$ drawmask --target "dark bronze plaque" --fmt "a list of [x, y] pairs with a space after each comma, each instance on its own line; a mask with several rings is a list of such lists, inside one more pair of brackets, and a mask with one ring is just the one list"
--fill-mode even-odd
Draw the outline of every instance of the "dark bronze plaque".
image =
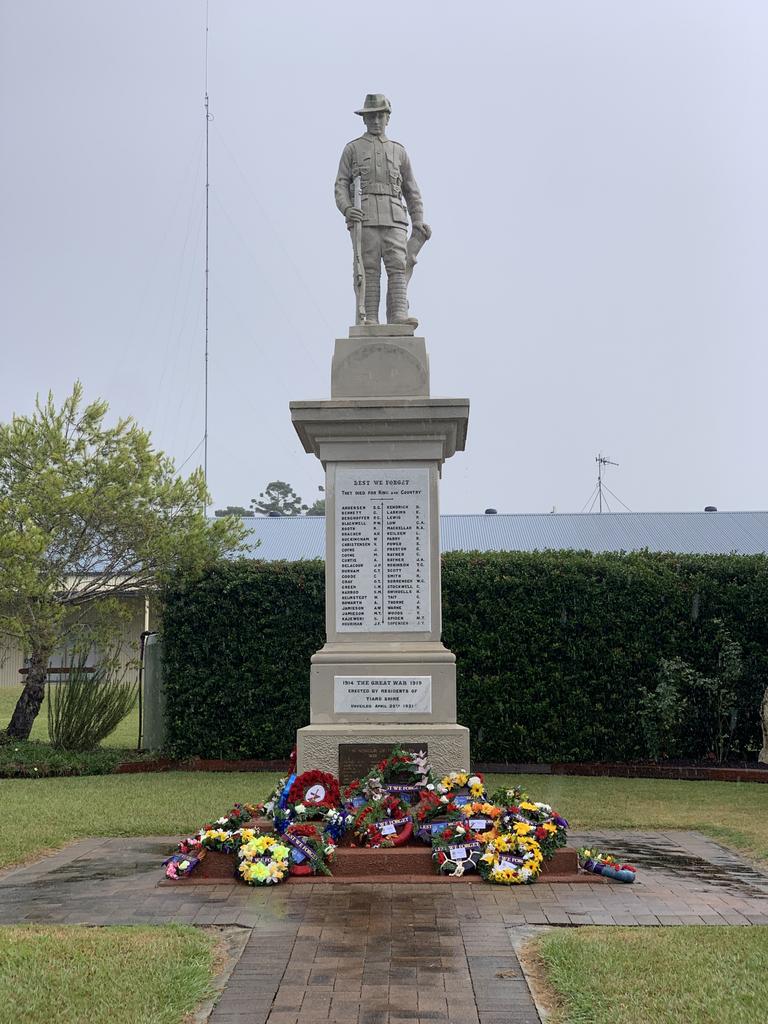
[[[388, 757], [396, 743], [367, 744], [341, 743], [339, 747], [339, 780], [342, 786], [346, 786], [354, 780], [359, 779], [370, 772], [373, 767], [382, 759]], [[428, 744], [400, 743], [400, 747], [409, 752], [428, 751]]]

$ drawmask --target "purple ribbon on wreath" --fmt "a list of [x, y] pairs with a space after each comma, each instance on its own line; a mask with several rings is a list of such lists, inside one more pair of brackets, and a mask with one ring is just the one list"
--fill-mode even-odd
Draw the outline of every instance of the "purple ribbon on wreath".
[[306, 858], [313, 862], [317, 860], [317, 855], [316, 851], [300, 838], [289, 833], [284, 833], [283, 838], [291, 844], [300, 855], [298, 858], [294, 855], [294, 860], [299, 863]]

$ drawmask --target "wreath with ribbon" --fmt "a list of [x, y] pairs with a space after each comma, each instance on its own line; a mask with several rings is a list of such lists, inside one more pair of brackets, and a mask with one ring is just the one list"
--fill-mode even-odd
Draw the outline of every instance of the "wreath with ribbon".
[[341, 800], [338, 780], [330, 773], [312, 769], [295, 777], [288, 791], [286, 804], [293, 805], [301, 804], [310, 810], [323, 811], [340, 806]]
[[196, 854], [180, 852], [171, 855], [170, 857], [163, 861], [163, 865], [166, 869], [165, 876], [170, 879], [175, 880], [179, 878], [189, 876], [205, 856], [207, 851], [199, 846]]
[[290, 875], [312, 875], [317, 874], [332, 875], [327, 865], [335, 853], [335, 844], [321, 833], [315, 825], [311, 824], [290, 825], [283, 834], [281, 839], [292, 849], [289, 870]]
[[291, 848], [281, 840], [269, 835], [260, 835], [241, 846], [238, 852], [238, 873], [247, 884], [258, 886], [276, 884], [283, 880], [288, 873], [291, 854]]
[[507, 831], [513, 831], [520, 835], [528, 835], [535, 839], [540, 845], [545, 858], [550, 858], [557, 849], [566, 845], [568, 824], [566, 819], [554, 812], [551, 806], [544, 803], [531, 801], [526, 798], [506, 810], [501, 819], [501, 827]]
[[464, 874], [477, 870], [485, 845], [476, 838], [464, 821], [456, 821], [451, 823], [441, 832], [434, 836], [432, 843], [432, 854], [433, 862], [439, 873], [460, 877]]
[[395, 746], [388, 757], [382, 759], [366, 776], [351, 783], [345, 791], [345, 799], [354, 805], [361, 806], [360, 799], [368, 801], [377, 800], [388, 794], [407, 802], [418, 802], [421, 793], [431, 782], [432, 777], [426, 751], [409, 752]]
[[578, 857], [579, 867], [587, 871], [626, 883], [634, 883], [636, 876], [636, 868], [630, 864], [623, 864], [611, 854], [601, 852], [597, 849], [583, 847], [578, 850]]
[[457, 804], [481, 800], [485, 797], [485, 787], [483, 774], [477, 773], [473, 774], [463, 771], [451, 771], [436, 784], [437, 791], [441, 794], [447, 795]]
[[364, 845], [372, 847], [391, 847], [402, 846], [411, 838], [413, 831], [413, 817], [408, 813], [409, 809], [397, 796], [387, 795], [379, 799], [368, 801], [356, 811], [353, 823], [355, 838]]
[[452, 802], [448, 796], [440, 794], [431, 786], [421, 791], [419, 801], [412, 809], [411, 813], [414, 820], [414, 830], [418, 838], [427, 843], [431, 843], [433, 837], [451, 822], [459, 819], [460, 815], [459, 808]]
[[464, 816], [465, 822], [475, 837], [482, 843], [486, 843], [495, 838], [499, 830], [499, 824], [502, 819], [502, 809], [495, 805], [487, 802], [471, 801], [461, 806], [461, 812]]
[[540, 846], [534, 839], [511, 832], [500, 834], [487, 845], [478, 865], [479, 871], [484, 880], [492, 883], [509, 885], [520, 884], [529, 884], [535, 881], [541, 869], [543, 858]]

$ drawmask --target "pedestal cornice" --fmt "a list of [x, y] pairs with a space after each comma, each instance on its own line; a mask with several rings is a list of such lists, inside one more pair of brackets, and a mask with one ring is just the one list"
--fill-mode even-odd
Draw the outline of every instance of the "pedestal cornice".
[[[379, 398], [296, 401], [290, 403], [292, 421], [305, 450], [325, 462], [329, 459], [328, 446], [353, 445], [357, 451], [353, 457], [359, 458], [360, 445], [373, 445], [395, 441], [399, 444], [413, 442], [416, 446], [426, 443], [430, 446], [430, 454], [422, 457], [433, 458], [440, 462], [465, 449], [470, 400], [462, 398], [419, 398]], [[381, 458], [381, 454], [371, 451], [371, 459]], [[412, 457], [418, 458], [414, 450]]]

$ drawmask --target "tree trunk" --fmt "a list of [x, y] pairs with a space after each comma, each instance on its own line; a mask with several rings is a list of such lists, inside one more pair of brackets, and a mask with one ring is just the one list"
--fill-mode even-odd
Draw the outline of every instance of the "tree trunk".
[[758, 761], [762, 763], [768, 763], [768, 688], [766, 688], [761, 705], [761, 721], [763, 742], [763, 746], [758, 756]]
[[44, 698], [50, 652], [38, 652], [31, 655], [28, 673], [23, 691], [16, 705], [7, 730], [7, 735], [12, 738], [22, 740], [28, 739]]

